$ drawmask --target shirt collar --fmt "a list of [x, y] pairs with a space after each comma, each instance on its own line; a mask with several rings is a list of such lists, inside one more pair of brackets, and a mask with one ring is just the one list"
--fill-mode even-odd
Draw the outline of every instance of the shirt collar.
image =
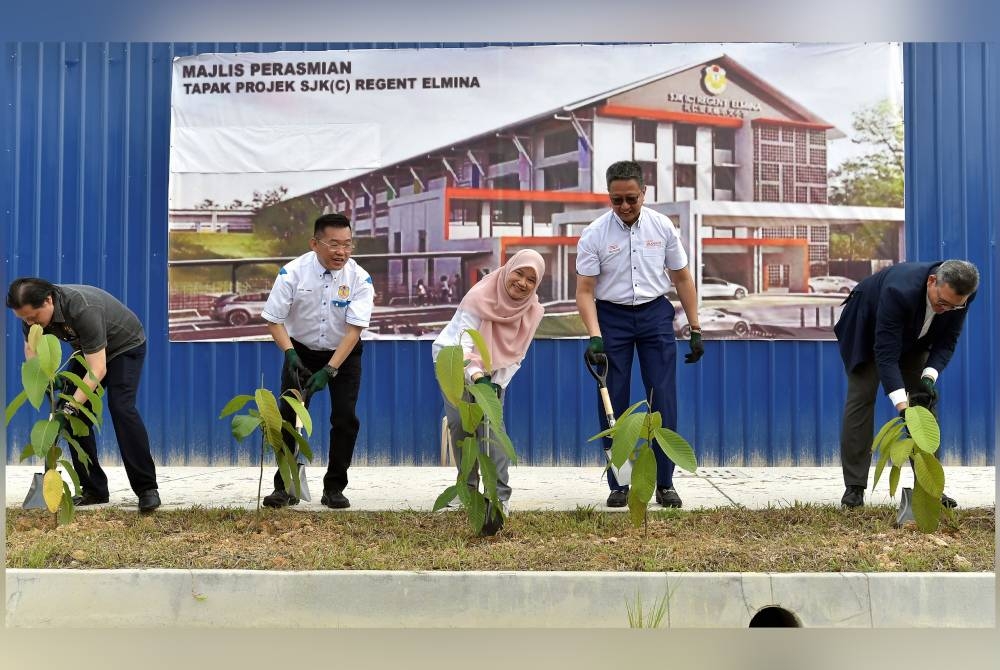
[[53, 322], [65, 323], [65, 319], [62, 302], [64, 298], [63, 293], [58, 289], [53, 295], [53, 314], [50, 321]]
[[638, 228], [643, 217], [644, 212], [644, 208], [640, 208], [640, 213], [638, 217], [631, 227], [626, 225], [615, 212], [611, 209], [611, 217], [621, 230], [627, 231], [633, 228]]
[[323, 266], [319, 260], [318, 256], [315, 251], [313, 251], [311, 260], [313, 265], [313, 272], [321, 277], [328, 273], [332, 274], [332, 272]]

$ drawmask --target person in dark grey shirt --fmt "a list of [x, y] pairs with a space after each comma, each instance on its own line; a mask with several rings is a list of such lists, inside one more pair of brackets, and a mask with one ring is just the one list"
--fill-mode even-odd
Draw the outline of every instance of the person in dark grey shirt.
[[[52, 333], [82, 353], [96, 380], [77, 361], [71, 361], [67, 369], [77, 374], [93, 388], [100, 384], [107, 390], [107, 402], [126, 473], [131, 487], [138, 497], [139, 511], [151, 511], [160, 505], [154, 462], [151, 455], [147, 431], [134, 403], [146, 352], [146, 338], [141, 322], [131, 310], [104, 290], [88, 285], [55, 285], [41, 278], [26, 277], [17, 279], [9, 287], [6, 303], [23, 322], [23, 331], [26, 338], [31, 325], [41, 325], [45, 333]], [[89, 505], [109, 502], [108, 479], [98, 461], [95, 436], [92, 430], [87, 436], [76, 436], [80, 446], [92, 461], [87, 470], [79, 461], [75, 450], [69, 450], [82, 487], [82, 495], [74, 498], [74, 505]], [[84, 404], [88, 399], [81, 390], [75, 389], [74, 400]], [[35, 354], [25, 339], [25, 355], [32, 358]], [[74, 408], [66, 402], [59, 409], [70, 414]], [[85, 415], [79, 419], [89, 423]]]

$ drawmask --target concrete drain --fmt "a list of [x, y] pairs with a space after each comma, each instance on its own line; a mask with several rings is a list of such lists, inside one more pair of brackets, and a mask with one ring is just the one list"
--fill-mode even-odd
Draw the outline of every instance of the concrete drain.
[[777, 606], [767, 606], [760, 609], [752, 618], [748, 627], [802, 627], [801, 623], [794, 613], [784, 608]]

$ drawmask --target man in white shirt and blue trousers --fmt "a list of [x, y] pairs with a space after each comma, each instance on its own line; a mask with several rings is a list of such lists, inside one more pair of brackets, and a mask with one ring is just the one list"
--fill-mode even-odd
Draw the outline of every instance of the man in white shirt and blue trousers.
[[[652, 411], [660, 412], [663, 426], [677, 430], [676, 380], [676, 342], [673, 328], [674, 308], [665, 295], [673, 282], [691, 328], [690, 352], [685, 357], [685, 363], [695, 363], [703, 354], [695, 285], [688, 268], [688, 258], [676, 229], [667, 217], [643, 206], [645, 187], [641, 166], [633, 161], [621, 161], [610, 165], [606, 174], [611, 209], [586, 227], [578, 242], [576, 265], [577, 277], [576, 300], [580, 315], [590, 337], [585, 356], [592, 364], [597, 364], [600, 353], [607, 356], [607, 386], [614, 411], [619, 414], [631, 405], [630, 388], [633, 351], [637, 351], [646, 398], [652, 397]], [[655, 444], [653, 450], [657, 464], [656, 502], [665, 507], [679, 508], [683, 504], [673, 484], [674, 464]], [[608, 481], [611, 492], [607, 501], [608, 507], [624, 507], [627, 503], [628, 486], [619, 484], [609, 467]], [[603, 428], [607, 428], [604, 412], [599, 411]], [[611, 440], [604, 437], [606, 449], [610, 449]]]
[[[279, 271], [262, 315], [276, 344], [284, 353], [281, 381], [281, 392], [293, 388], [302, 390], [307, 398], [327, 388], [331, 399], [329, 462], [323, 482], [322, 505], [336, 509], [350, 507], [349, 501], [343, 492], [348, 483], [347, 471], [350, 465], [360, 424], [355, 411], [361, 379], [362, 332], [369, 324], [373, 307], [374, 289], [370, 275], [350, 257], [353, 248], [351, 222], [343, 214], [327, 214], [316, 219], [309, 252], [291, 261]], [[274, 491], [263, 499], [264, 506], [276, 508], [297, 504], [298, 498], [289, 493], [279, 471], [274, 475]], [[294, 424], [296, 415], [287, 403], [280, 403], [283, 418]], [[288, 446], [294, 450], [292, 438], [285, 436]]]

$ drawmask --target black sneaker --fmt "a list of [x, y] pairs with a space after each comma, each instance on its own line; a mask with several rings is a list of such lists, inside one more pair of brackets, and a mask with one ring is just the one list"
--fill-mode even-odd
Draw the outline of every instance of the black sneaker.
[[139, 494], [138, 499], [138, 510], [144, 513], [153, 511], [161, 505], [161, 501], [157, 489], [149, 489]]
[[109, 503], [109, 495], [101, 496], [87, 491], [83, 491], [82, 495], [72, 497], [73, 506], [78, 507], [91, 505]]
[[941, 494], [941, 502], [942, 506], [949, 509], [955, 509], [958, 505], [956, 500], [945, 494]]
[[682, 502], [676, 490], [672, 487], [657, 487], [655, 493], [655, 499], [657, 503], [666, 508], [682, 508]]
[[842, 498], [841, 505], [848, 508], [854, 508], [863, 506], [864, 502], [864, 493], [865, 487], [858, 485], [848, 485]]
[[263, 498], [262, 503], [265, 507], [274, 508], [280, 508], [299, 504], [299, 499], [283, 490], [276, 489], [271, 493]]
[[628, 492], [626, 488], [625, 490], [612, 490], [608, 498], [606, 503], [608, 507], [623, 507], [627, 505], [627, 496]]
[[351, 507], [348, 499], [343, 495], [342, 491], [330, 489], [331, 490], [324, 490], [321, 500], [321, 503], [326, 506], [333, 509], [343, 509]]

